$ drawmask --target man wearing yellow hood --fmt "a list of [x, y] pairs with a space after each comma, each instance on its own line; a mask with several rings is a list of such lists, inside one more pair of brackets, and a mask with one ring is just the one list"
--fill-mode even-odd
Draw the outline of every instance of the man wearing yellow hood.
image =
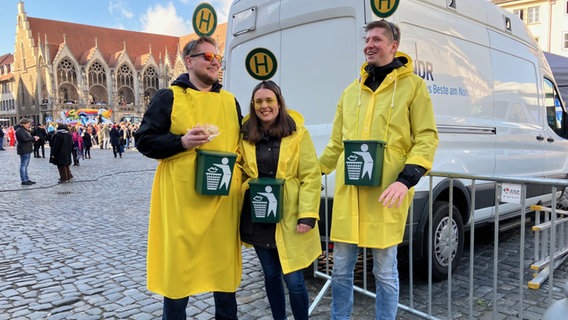
[[[384, 20], [371, 22], [367, 25], [364, 50], [366, 61], [361, 68], [360, 78], [351, 83], [344, 91], [337, 106], [331, 138], [319, 159], [322, 172], [327, 174], [337, 169], [330, 239], [334, 242], [332, 282], [332, 319], [349, 319], [353, 303], [353, 272], [357, 259], [358, 247], [371, 248], [373, 253], [373, 272], [376, 280], [376, 319], [396, 319], [399, 290], [399, 283], [397, 267], [397, 245], [402, 242], [409, 207], [413, 199], [414, 189], [420, 178], [430, 170], [438, 142], [438, 137], [431, 100], [425, 82], [413, 73], [412, 58], [399, 51], [400, 31], [397, 26]], [[365, 186], [347, 185], [345, 179], [344, 140], [373, 140], [385, 142], [382, 175], [379, 186]]]

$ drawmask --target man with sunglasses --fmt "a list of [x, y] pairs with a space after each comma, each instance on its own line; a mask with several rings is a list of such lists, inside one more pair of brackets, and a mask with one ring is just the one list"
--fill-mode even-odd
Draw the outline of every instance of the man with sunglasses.
[[[163, 319], [185, 319], [189, 296], [205, 292], [214, 292], [215, 308], [215, 319], [237, 319], [237, 306], [235, 292], [240, 283], [242, 266], [238, 222], [240, 203], [238, 188], [241, 184], [241, 171], [235, 166], [229, 196], [203, 195], [196, 192], [195, 184], [197, 149], [236, 153], [242, 116], [239, 105], [234, 96], [223, 89], [218, 80], [222, 57], [217, 53], [217, 43], [210, 37], [201, 37], [188, 43], [182, 53], [187, 72], [179, 76], [169, 88], [158, 91], [152, 99], [139, 128], [135, 133], [136, 147], [143, 155], [160, 160], [154, 179], [150, 208], [147, 261], [147, 285], [149, 290], [164, 296]], [[213, 124], [219, 128], [220, 135], [212, 139], [203, 124]]]
[[[438, 141], [438, 137], [432, 105], [428, 90], [423, 79], [413, 73], [412, 59], [398, 50], [401, 32], [397, 26], [384, 20], [367, 23], [364, 51], [366, 62], [361, 66], [360, 77], [345, 89], [338, 103], [330, 141], [320, 157], [320, 169], [327, 174], [337, 169], [330, 239], [334, 241], [332, 283], [332, 296], [331, 319], [349, 320], [353, 304], [353, 272], [358, 256], [359, 247], [371, 248], [373, 256], [373, 271], [376, 287], [376, 301], [375, 305], [376, 319], [396, 319], [399, 294], [399, 280], [397, 266], [397, 246], [402, 242], [408, 211], [414, 195], [413, 187], [431, 168]], [[382, 164], [382, 177], [379, 186], [359, 186], [346, 184], [343, 140], [372, 140], [385, 142]]]

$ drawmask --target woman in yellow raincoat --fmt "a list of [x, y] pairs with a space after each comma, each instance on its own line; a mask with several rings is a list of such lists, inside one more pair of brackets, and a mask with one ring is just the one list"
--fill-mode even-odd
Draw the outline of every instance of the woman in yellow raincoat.
[[[291, 307], [295, 320], [308, 319], [309, 299], [303, 276], [303, 270], [322, 253], [317, 224], [321, 186], [321, 175], [315, 150], [307, 129], [303, 125], [303, 117], [295, 111], [287, 110], [280, 88], [273, 81], [263, 81], [254, 88], [251, 100], [250, 111], [243, 124], [243, 136], [240, 143], [243, 174], [249, 178], [242, 184], [245, 195], [240, 227], [242, 241], [254, 246], [264, 272], [266, 290], [274, 320], [286, 319], [285, 297], [282, 279], [283, 274], [289, 293]], [[252, 216], [249, 183], [253, 178], [270, 178], [285, 179], [283, 196], [280, 203], [283, 209], [282, 219], [278, 223], [253, 222]]]

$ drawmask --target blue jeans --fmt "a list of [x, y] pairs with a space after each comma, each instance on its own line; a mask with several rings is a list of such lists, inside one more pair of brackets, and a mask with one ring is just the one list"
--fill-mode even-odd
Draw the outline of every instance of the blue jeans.
[[[213, 293], [215, 304], [215, 320], [237, 320], [237, 305], [235, 292], [215, 292]], [[189, 297], [177, 299], [171, 299], [164, 296], [163, 309], [163, 320], [186, 320], [186, 308], [188, 303]]]
[[[399, 295], [399, 279], [397, 265], [397, 245], [384, 249], [372, 249], [373, 259], [373, 273], [375, 278], [376, 292], [375, 311], [377, 320], [392, 320], [396, 319]], [[332, 320], [346, 320], [350, 319], [353, 303], [353, 292], [354, 270], [358, 256], [358, 248], [356, 244], [352, 244], [336, 242], [335, 241], [333, 255], [332, 286], [332, 305], [331, 310]]]
[[30, 161], [31, 155], [31, 153], [20, 154], [20, 174], [21, 182], [25, 182], [30, 180], [28, 174], [28, 166]]
[[[274, 320], [282, 320], [287, 318], [286, 313], [286, 306], [284, 289], [282, 281], [282, 270], [277, 250], [258, 246], [254, 246], [256, 252], [262, 267], [264, 273], [266, 294], [269, 302]], [[301, 320], [308, 319], [309, 307], [309, 301], [308, 294], [303, 275], [303, 270], [298, 270], [284, 275], [284, 280], [288, 289], [290, 303], [293, 315], [296, 320]]]

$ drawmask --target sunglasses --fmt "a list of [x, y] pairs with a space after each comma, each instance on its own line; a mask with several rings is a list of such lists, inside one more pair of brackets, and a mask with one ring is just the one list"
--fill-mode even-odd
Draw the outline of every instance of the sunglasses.
[[189, 56], [192, 57], [203, 56], [206, 61], [211, 62], [214, 60], [212, 59], [217, 59], [218, 63], [222, 61], [222, 57], [220, 54], [216, 54], [212, 52], [201, 52], [203, 53], [199, 53], [191, 55]]

